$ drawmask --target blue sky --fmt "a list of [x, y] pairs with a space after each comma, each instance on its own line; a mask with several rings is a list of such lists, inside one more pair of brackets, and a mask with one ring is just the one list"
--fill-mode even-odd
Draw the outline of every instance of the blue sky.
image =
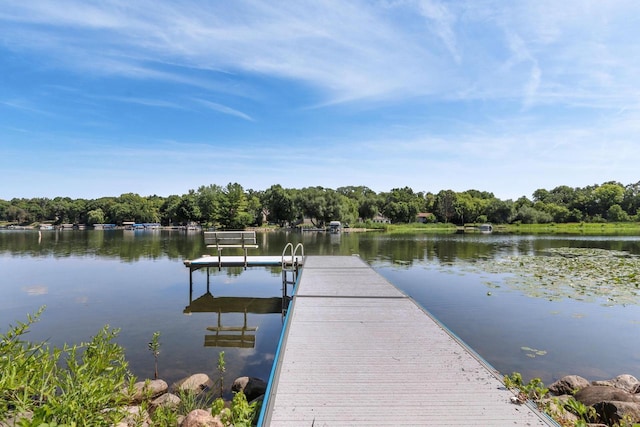
[[95, 198], [133, 192], [144, 196], [182, 194], [201, 185], [239, 183], [246, 189], [263, 190], [276, 183], [288, 188], [364, 185], [378, 192], [406, 186], [422, 191], [479, 189], [503, 199], [531, 196], [534, 190], [562, 185], [581, 187], [613, 180], [628, 184], [640, 181], [640, 2], [587, 0], [351, 1], [134, 1], [7, 1], [0, 4], [0, 198], [51, 197]]

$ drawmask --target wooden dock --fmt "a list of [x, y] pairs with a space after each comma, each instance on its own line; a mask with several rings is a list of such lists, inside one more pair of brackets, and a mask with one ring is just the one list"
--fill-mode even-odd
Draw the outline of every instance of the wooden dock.
[[505, 388], [498, 373], [435, 319], [356, 256], [307, 257], [288, 313], [258, 426], [428, 426], [558, 426], [555, 422], [529, 404], [520, 405], [511, 403], [512, 392]]
[[[247, 256], [245, 261], [245, 256], [222, 256], [220, 259], [216, 256], [206, 255], [193, 260], [185, 260], [183, 264], [193, 270], [210, 267], [244, 267], [246, 262], [246, 267], [265, 266], [280, 266], [283, 262], [283, 256]], [[295, 256], [292, 263], [292, 257], [284, 257], [284, 263], [289, 266], [295, 263], [302, 266], [303, 256]]]

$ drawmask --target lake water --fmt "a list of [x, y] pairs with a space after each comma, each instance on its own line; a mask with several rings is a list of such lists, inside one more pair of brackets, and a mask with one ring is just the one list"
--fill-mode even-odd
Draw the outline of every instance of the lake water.
[[[47, 340], [52, 346], [86, 341], [106, 324], [122, 330], [117, 341], [125, 347], [132, 372], [140, 378], [153, 377], [153, 357], [146, 346], [155, 330], [160, 332], [159, 375], [170, 383], [192, 373], [205, 372], [216, 378], [217, 353], [224, 351], [227, 365], [226, 382], [243, 375], [268, 378], [284, 319], [274, 299], [282, 296], [282, 278], [279, 268], [210, 269], [208, 294], [206, 271], [194, 271], [193, 295], [189, 294], [189, 271], [182, 262], [208, 253], [200, 233], [177, 231], [113, 231], [0, 231], [0, 332], [46, 304], [46, 309], [27, 337], [32, 340]], [[549, 292], [532, 293], [531, 284], [523, 286], [510, 274], [485, 268], [511, 256], [543, 256], [548, 248], [600, 248], [640, 255], [640, 236], [545, 236], [484, 234], [414, 234], [352, 233], [347, 234], [266, 232], [258, 234], [260, 248], [254, 254], [279, 255], [287, 242], [303, 243], [306, 255], [359, 255], [377, 271], [422, 305], [501, 373], [521, 372], [525, 378], [540, 377], [547, 384], [566, 374], [577, 374], [592, 379], [607, 379], [626, 372], [640, 377], [640, 304], [634, 302], [616, 303], [603, 298], [574, 298], [571, 294], [549, 297]], [[220, 335], [240, 332], [214, 332], [217, 327], [246, 327], [244, 338], [224, 343]], [[249, 305], [247, 298], [258, 298]]]

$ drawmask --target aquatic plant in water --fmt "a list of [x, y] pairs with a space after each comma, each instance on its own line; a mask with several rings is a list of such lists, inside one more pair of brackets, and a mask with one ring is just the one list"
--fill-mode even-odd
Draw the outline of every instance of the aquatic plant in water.
[[[488, 273], [505, 275], [503, 282], [532, 296], [556, 300], [566, 298], [588, 301], [600, 301], [605, 305], [628, 304], [640, 304], [640, 257], [627, 252], [592, 248], [575, 248], [565, 247], [547, 249], [531, 255], [514, 255], [492, 260], [481, 259], [467, 265], [465, 270], [480, 270]], [[489, 286], [497, 286], [490, 281]]]

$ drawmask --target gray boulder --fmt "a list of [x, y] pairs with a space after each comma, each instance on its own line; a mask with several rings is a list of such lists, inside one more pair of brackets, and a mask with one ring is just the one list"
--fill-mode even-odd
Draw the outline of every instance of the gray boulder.
[[233, 381], [232, 390], [233, 392], [237, 392], [242, 391], [246, 397], [249, 402], [265, 394], [267, 386], [267, 383], [261, 379], [253, 377], [240, 377]]
[[153, 408], [162, 407], [170, 409], [175, 409], [180, 405], [181, 401], [179, 397], [174, 394], [167, 393], [158, 397], [151, 402], [151, 407]]
[[173, 386], [173, 389], [177, 391], [188, 392], [196, 394], [200, 394], [201, 392], [210, 388], [213, 386], [213, 381], [209, 377], [209, 376], [203, 373], [199, 373], [190, 376], [180, 381]]
[[222, 423], [218, 418], [214, 417], [207, 411], [201, 409], [197, 409], [190, 412], [181, 423], [181, 427], [225, 427]]
[[608, 386], [592, 385], [593, 386], [586, 387], [577, 392], [574, 397], [577, 400], [588, 406], [592, 406], [598, 403], [614, 401], [619, 402], [633, 402], [638, 403], [640, 402], [640, 398], [633, 394], [618, 388]]
[[131, 398], [134, 403], [139, 403], [147, 399], [152, 399], [164, 393], [168, 390], [168, 384], [163, 380], [160, 379], [156, 380], [151, 380], [138, 382], [133, 385], [134, 393]]
[[581, 376], [575, 375], [569, 375], [560, 379], [553, 383], [549, 386], [549, 390], [552, 394], [557, 396], [564, 395], [571, 395], [575, 393], [575, 392], [591, 385], [589, 381]]
[[609, 386], [621, 389], [627, 391], [631, 393], [638, 393], [640, 386], [640, 381], [633, 376], [628, 374], [624, 374], [616, 377], [610, 380], [598, 381], [593, 381], [592, 384], [602, 386]]
[[634, 424], [640, 422], [640, 403], [621, 401], [606, 401], [595, 404], [594, 407], [601, 421], [606, 423], [609, 425], [619, 425], [622, 420], [633, 422]]

